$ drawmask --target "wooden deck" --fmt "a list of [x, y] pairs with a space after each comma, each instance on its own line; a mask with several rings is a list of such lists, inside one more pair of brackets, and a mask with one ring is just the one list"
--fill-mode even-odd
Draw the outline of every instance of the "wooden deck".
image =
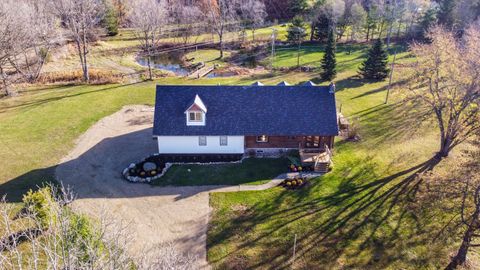
[[321, 152], [300, 152], [300, 157], [302, 164], [313, 164], [317, 162], [327, 163], [330, 162], [330, 158], [329, 154], [325, 151]]
[[326, 149], [316, 148], [313, 149], [305, 148], [299, 150], [300, 158], [302, 165], [309, 166], [314, 166], [314, 171], [324, 173], [328, 172], [331, 164], [332, 163], [331, 158], [332, 154], [327, 145], [325, 148]]

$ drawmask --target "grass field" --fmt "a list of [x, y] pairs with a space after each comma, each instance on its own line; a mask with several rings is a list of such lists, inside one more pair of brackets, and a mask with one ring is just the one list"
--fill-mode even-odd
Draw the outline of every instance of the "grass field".
[[267, 183], [273, 178], [280, 174], [288, 171], [289, 160], [285, 158], [273, 159], [249, 158], [242, 161], [242, 163], [236, 164], [208, 165], [175, 165], [167, 171], [165, 175], [153, 183], [155, 185], [168, 185], [181, 186], [204, 185], [237, 185], [241, 184], [256, 185]]
[[[417, 184], [412, 175], [432, 164], [431, 158], [437, 147], [437, 136], [430, 119], [420, 107], [403, 101], [402, 78], [396, 75], [393, 79], [397, 84], [389, 104], [384, 104], [387, 86], [385, 82], [371, 83], [355, 78], [356, 72], [366, 50], [365, 45], [354, 45], [350, 48], [338, 46], [337, 103], [343, 114], [351, 117], [359, 126], [360, 142], [335, 141], [334, 171], [313, 181], [309, 187], [298, 191], [287, 191], [277, 188], [264, 191], [212, 194], [210, 202], [214, 210], [208, 234], [208, 260], [217, 269], [284, 269], [293, 267], [299, 269], [433, 269], [445, 265], [451, 243], [431, 241], [441, 226], [441, 216], [422, 221], [410, 207]], [[9, 201], [18, 202], [25, 191], [53, 178], [53, 169], [74, 145], [76, 139], [95, 122], [129, 104], [153, 104], [155, 84], [250, 84], [258, 79], [267, 85], [286, 80], [293, 84], [311, 80], [318, 81], [318, 72], [277, 72], [273, 74], [192, 80], [180, 78], [163, 78], [155, 81], [120, 85], [99, 85], [45, 86], [22, 89], [18, 96], [0, 100], [0, 194], [8, 194]], [[278, 171], [263, 171], [261, 164], [256, 164], [262, 172], [253, 176], [241, 169], [235, 177], [223, 176], [234, 170], [227, 166], [216, 171], [211, 168], [194, 169], [195, 174], [187, 174], [188, 167], [175, 167], [166, 177], [164, 181], [175, 178], [180, 179], [180, 183], [195, 181], [199, 184], [221, 183], [236, 184], [252, 179], [257, 183], [275, 175]], [[322, 54], [319, 47], [305, 45], [302, 49], [301, 65], [319, 66]], [[296, 48], [286, 48], [277, 52], [276, 67], [292, 67], [296, 65]], [[120, 48], [135, 46], [130, 32], [106, 41], [103, 47]], [[105, 53], [103, 57], [93, 59], [99, 67], [109, 68], [110, 60], [113, 67], [119, 63], [119, 55]], [[401, 63], [411, 61], [404, 47], [398, 46], [398, 58]], [[291, 258], [295, 234], [297, 238], [297, 257], [293, 264]], [[125, 55], [126, 66], [136, 71], [134, 59]], [[74, 66], [76, 61], [67, 57], [67, 62]], [[212, 51], [201, 57], [210, 58]], [[267, 28], [257, 33], [271, 31]]]

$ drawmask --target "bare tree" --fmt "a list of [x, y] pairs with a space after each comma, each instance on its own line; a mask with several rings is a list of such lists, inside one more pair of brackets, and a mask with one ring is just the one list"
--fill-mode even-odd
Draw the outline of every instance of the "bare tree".
[[350, 40], [352, 41], [356, 39], [356, 35], [361, 31], [366, 23], [367, 17], [367, 13], [361, 5], [357, 3], [354, 3], [351, 8], [351, 16], [350, 20], [351, 26], [351, 33]]
[[198, 6], [192, 5], [185, 5], [180, 2], [176, 2], [172, 4], [171, 10], [172, 8], [173, 21], [177, 26], [178, 35], [181, 39], [183, 44], [187, 44], [190, 40], [190, 39], [194, 37], [198, 40], [198, 35], [202, 32], [203, 24], [200, 23], [202, 19], [203, 14]]
[[140, 0], [132, 2], [132, 10], [130, 14], [130, 20], [135, 28], [135, 34], [139, 40], [143, 54], [147, 57], [147, 61], [149, 73], [149, 79], [152, 80], [153, 78], [151, 63], [151, 58], [153, 54], [153, 50], [158, 46], [161, 35], [161, 31], [166, 21], [166, 14], [165, 3], [161, 0], [160, 1], [154, 0]]
[[219, 40], [220, 54], [220, 58], [223, 58], [224, 54], [224, 37], [226, 32], [238, 23], [238, 14], [236, 9], [237, 5], [236, 0], [205, 0], [203, 3], [203, 10], [214, 33], [218, 36]]
[[28, 47], [32, 39], [27, 26], [29, 25], [28, 21], [17, 14], [21, 14], [30, 18], [32, 10], [26, 3], [18, 3], [12, 0], [0, 1], [0, 75], [3, 90], [6, 95], [11, 95], [11, 92], [9, 88], [11, 82], [9, 74], [14, 72], [11, 66], [11, 59]]
[[259, 28], [263, 26], [265, 18], [267, 14], [265, 10], [265, 5], [263, 2], [256, 0], [245, 0], [240, 3], [241, 20], [244, 27], [250, 29], [252, 32], [252, 41], [255, 41], [255, 31]]
[[137, 269], [141, 270], [154, 269], [169, 269], [188, 270], [193, 269], [196, 258], [188, 254], [179, 253], [174, 245], [169, 243], [157, 246], [137, 257], [131, 257], [127, 252], [132, 241], [129, 224], [115, 219], [104, 210], [99, 212], [98, 216], [90, 217], [75, 212], [67, 205], [75, 199], [71, 189], [63, 187], [58, 188], [53, 185], [48, 185], [35, 192], [30, 192], [24, 196], [25, 207], [19, 214], [17, 206], [7, 203], [4, 199], [0, 201], [0, 252], [0, 269], [83, 269], [102, 270], [107, 269], [118, 270]]
[[22, 75], [25, 81], [32, 83], [36, 81], [39, 77], [43, 67], [51, 49], [54, 45], [63, 39], [58, 27], [58, 20], [48, 8], [48, 1], [42, 0], [38, 1], [34, 0], [26, 0], [25, 3], [30, 12], [23, 12], [22, 20], [24, 21], [24, 26], [28, 31], [29, 41], [25, 40], [23, 45], [17, 53], [9, 58], [9, 62], [18, 74]]
[[438, 171], [436, 172], [430, 172], [422, 177], [424, 182], [420, 190], [418, 198], [422, 208], [429, 210], [429, 214], [434, 209], [444, 213], [449, 213], [453, 219], [448, 222], [442, 230], [447, 237], [454, 237], [460, 240], [460, 245], [445, 270], [452, 270], [458, 267], [466, 264], [469, 250], [480, 245], [479, 239], [480, 235], [480, 147], [478, 140], [465, 154], [460, 157], [452, 164], [447, 172]]
[[480, 31], [472, 26], [466, 33], [464, 40], [456, 40], [453, 34], [440, 27], [435, 27], [427, 36], [433, 41], [429, 44], [413, 44], [410, 49], [417, 59], [411, 70], [413, 77], [408, 88], [414, 97], [429, 107], [436, 118], [440, 132], [440, 148], [437, 157], [447, 157], [451, 150], [472, 136], [480, 127], [480, 113], [479, 109], [480, 93], [480, 47]]
[[103, 18], [104, 6], [101, 0], [51, 0], [51, 7], [67, 28], [71, 37], [74, 41], [81, 64], [83, 73], [83, 80], [87, 83], [89, 80], [89, 70], [87, 57], [89, 53], [89, 47], [95, 36], [95, 29]]

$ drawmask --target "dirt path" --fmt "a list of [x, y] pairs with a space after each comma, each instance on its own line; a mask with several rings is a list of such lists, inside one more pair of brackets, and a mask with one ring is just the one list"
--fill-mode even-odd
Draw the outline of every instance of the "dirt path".
[[208, 219], [210, 213], [209, 204], [209, 192], [219, 192], [245, 190], [260, 190], [269, 188], [276, 185], [285, 176], [266, 184], [259, 186], [234, 186], [230, 187], [214, 186], [170, 187], [155, 187], [144, 184], [135, 184], [129, 183], [122, 178], [121, 171], [132, 162], [137, 161], [151, 154], [156, 152], [156, 141], [152, 139], [152, 125], [153, 111], [151, 107], [143, 106], [128, 106], [116, 113], [103, 119], [97, 123], [78, 139], [76, 146], [62, 161], [56, 171], [57, 179], [67, 185], [72, 186], [77, 194], [77, 200], [73, 203], [73, 207], [88, 214], [96, 215], [104, 208], [117, 219], [130, 223], [131, 236], [135, 240], [127, 250], [134, 256], [141, 252], [158, 244], [169, 241], [173, 242], [181, 252], [193, 254], [198, 258], [197, 269], [209, 269], [206, 259], [206, 238]]

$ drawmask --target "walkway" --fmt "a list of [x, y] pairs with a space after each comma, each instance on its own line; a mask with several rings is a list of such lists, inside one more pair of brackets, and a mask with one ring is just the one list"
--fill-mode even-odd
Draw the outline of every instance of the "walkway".
[[76, 146], [57, 168], [56, 173], [57, 179], [68, 185], [72, 186], [78, 195], [76, 201], [71, 205], [78, 210], [96, 216], [105, 210], [118, 220], [123, 220], [131, 224], [129, 233], [134, 240], [130, 246], [126, 247], [132, 256], [142, 254], [146, 249], [150, 249], [163, 242], [173, 242], [179, 251], [197, 256], [198, 260], [195, 269], [209, 269], [206, 259], [206, 238], [209, 215], [210, 215], [209, 192], [225, 192], [251, 190], [263, 190], [276, 186], [286, 177], [295, 174], [283, 174], [266, 184], [253, 186], [244, 185], [236, 186], [197, 186], [175, 187], [155, 187], [145, 184], [136, 184], [125, 181], [121, 175], [121, 171], [133, 161], [142, 159], [156, 151], [156, 141], [152, 140], [151, 131], [153, 111], [150, 107], [142, 106], [128, 106], [118, 112], [99, 121], [78, 139]]

